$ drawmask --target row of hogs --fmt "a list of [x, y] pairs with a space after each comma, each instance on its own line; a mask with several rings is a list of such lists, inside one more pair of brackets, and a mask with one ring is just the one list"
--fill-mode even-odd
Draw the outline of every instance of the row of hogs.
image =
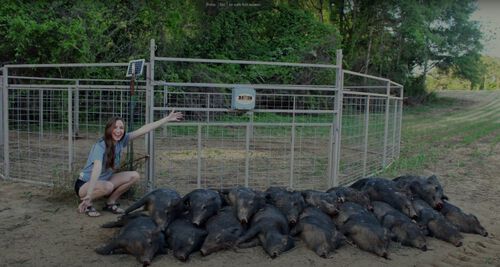
[[270, 187], [265, 192], [243, 187], [221, 190], [197, 189], [182, 197], [173, 189], [157, 189], [145, 195], [127, 209], [125, 213], [115, 221], [107, 223], [102, 227], [122, 227], [116, 236], [108, 243], [96, 249], [97, 253], [107, 255], [121, 251], [135, 255], [144, 266], [149, 265], [155, 255], [166, 253], [166, 248], [170, 248], [177, 259], [185, 262], [191, 253], [200, 251], [203, 256], [225, 249], [247, 248], [260, 245], [269, 256], [273, 258], [294, 247], [294, 243], [300, 240], [320, 257], [327, 257], [337, 248], [345, 244], [354, 245], [363, 250], [389, 259], [388, 247], [390, 240], [426, 251], [426, 236], [431, 236], [461, 247], [463, 238], [460, 232], [480, 234], [484, 236], [488, 234], [474, 215], [467, 214], [449, 202], [436, 176], [424, 177], [407, 175], [391, 179], [370, 177], [359, 180], [348, 187], [334, 187], [325, 192], [312, 190], [294, 191], [279, 187]]

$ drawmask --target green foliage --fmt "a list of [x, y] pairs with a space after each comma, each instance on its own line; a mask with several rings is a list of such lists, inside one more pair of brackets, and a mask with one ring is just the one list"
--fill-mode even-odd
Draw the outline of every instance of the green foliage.
[[[344, 68], [363, 73], [386, 77], [407, 86], [405, 96], [425, 95], [426, 75], [436, 67], [440, 71], [468, 81], [471, 88], [483, 88], [498, 87], [490, 75], [483, 75], [493, 66], [487, 62], [482, 65], [479, 55], [482, 37], [476, 22], [469, 20], [476, 7], [475, 0], [416, 1], [412, 0], [395, 1], [305, 0], [274, 0], [256, 1], [244, 0], [216, 1], [197, 1], [153, 0], [144, 2], [111, 0], [107, 1], [70, 1], [66, 0], [48, 1], [24, 1], [6, 0], [0, 6], [0, 60], [1, 64], [97, 62], [126, 62], [134, 58], [148, 58], [150, 53], [150, 39], [155, 38], [157, 46], [156, 55], [163, 56], [298, 62], [334, 63], [336, 49], [343, 48]], [[172, 81], [203, 81], [207, 82], [333, 84], [335, 75], [330, 71], [321, 71], [304, 68], [280, 68], [268, 66], [251, 66], [208, 64], [170, 64], [157, 66], [157, 78]], [[118, 70], [81, 69], [77, 70], [61, 69], [57, 70], [39, 69], [35, 74], [56, 77], [86, 77], [106, 78], [116, 76]]]

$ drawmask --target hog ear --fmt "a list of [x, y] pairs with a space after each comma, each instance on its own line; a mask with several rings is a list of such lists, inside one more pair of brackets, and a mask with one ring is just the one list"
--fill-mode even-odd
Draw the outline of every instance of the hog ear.
[[432, 184], [438, 183], [438, 179], [436, 175], [432, 175], [428, 177], [427, 180], [428, 183], [434, 183]]
[[190, 193], [186, 195], [182, 198], [182, 202], [185, 207], [185, 208], [189, 209], [190, 207], [190, 195], [191, 197]]

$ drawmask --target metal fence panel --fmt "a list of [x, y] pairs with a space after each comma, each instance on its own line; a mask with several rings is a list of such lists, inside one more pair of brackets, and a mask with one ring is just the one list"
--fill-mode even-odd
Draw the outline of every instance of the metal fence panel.
[[[262, 189], [272, 186], [325, 190], [332, 185], [333, 170], [338, 170], [338, 184], [346, 184], [355, 180], [381, 171], [399, 157], [402, 113], [402, 87], [387, 80], [346, 71], [345, 81], [343, 75], [336, 86], [316, 85], [256, 85], [256, 108], [249, 111], [231, 110], [231, 88], [237, 84], [207, 84], [166, 83], [149, 80], [146, 87], [143, 80], [136, 89], [136, 104], [133, 116], [135, 129], [147, 122], [161, 118], [174, 109], [185, 114], [185, 122], [169, 123], [155, 131], [151, 147], [146, 147], [147, 138], [134, 141], [135, 158], [149, 155], [153, 169], [149, 175], [149, 165], [143, 164], [137, 167], [144, 178], [142, 187], [150, 180], [150, 187], [171, 187], [184, 193], [196, 188], [225, 188], [241, 185]], [[7, 85], [8, 99], [7, 114], [3, 114], [9, 131], [0, 131], [8, 141], [8, 146], [0, 142], [0, 174], [4, 174], [8, 162], [8, 178], [37, 183], [70, 187], [86, 160], [91, 147], [103, 133], [105, 123], [111, 116], [122, 116], [127, 122], [130, 116], [128, 81], [79, 79], [56, 79], [52, 77], [12, 77], [16, 81]], [[336, 122], [341, 123], [341, 138], [334, 138]], [[336, 146], [340, 144], [340, 162], [336, 167]], [[321, 65], [322, 68], [336, 68], [336, 65]], [[336, 106], [337, 99], [342, 99], [342, 105]], [[336, 88], [345, 89], [340, 93]]]

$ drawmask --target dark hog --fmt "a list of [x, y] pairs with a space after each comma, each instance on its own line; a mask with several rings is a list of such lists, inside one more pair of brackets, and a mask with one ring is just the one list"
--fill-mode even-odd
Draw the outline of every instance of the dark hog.
[[319, 256], [325, 258], [345, 241], [345, 236], [336, 230], [335, 226], [331, 218], [319, 209], [315, 207], [308, 207], [301, 213], [298, 224], [291, 230], [291, 235], [299, 235], [309, 249], [315, 252]]
[[445, 201], [441, 210], [439, 211], [443, 214], [447, 220], [457, 227], [459, 231], [466, 233], [470, 233], [477, 234], [487, 237], [488, 233], [480, 223], [476, 216], [469, 214], [464, 213], [461, 209], [455, 206], [450, 203]]
[[332, 194], [337, 197], [339, 203], [340, 202], [353, 202], [358, 204], [364, 207], [369, 210], [373, 210], [370, 199], [367, 193], [362, 191], [357, 190], [353, 188], [339, 186], [341, 187], [335, 187], [331, 188], [326, 191], [327, 193]]
[[[372, 215], [363, 211], [358, 213], [353, 212], [350, 208], [348, 212], [352, 213], [347, 220], [338, 228], [344, 235], [350, 239], [362, 250], [367, 251], [384, 258], [389, 259], [389, 254], [388, 249], [390, 241], [390, 236], [389, 231], [380, 225], [376, 218]], [[343, 213], [342, 207], [339, 214]]]
[[135, 210], [144, 206], [144, 210], [148, 212], [149, 214], [154, 220], [160, 229], [160, 230], [164, 230], [172, 220], [182, 212], [182, 208], [181, 197], [175, 190], [161, 188], [152, 191], [148, 193], [125, 210], [125, 215]]
[[345, 202], [340, 205], [339, 212], [336, 216], [333, 217], [334, 223], [339, 227], [346, 223], [346, 222], [352, 218], [357, 217], [367, 223], [379, 225], [379, 222], [375, 216], [364, 207], [356, 203], [352, 202]]
[[206, 225], [206, 229], [208, 234], [200, 250], [200, 251], [204, 257], [214, 252], [234, 247], [239, 237], [244, 233], [244, 229], [237, 218], [235, 217], [233, 207], [229, 206], [226, 206], [219, 211], [218, 214], [212, 217], [207, 221]]
[[443, 189], [436, 176], [434, 175], [427, 177], [423, 177], [407, 175], [408, 176], [401, 176], [392, 180], [396, 182], [396, 186], [400, 189], [407, 190], [421, 199], [425, 201], [434, 208], [438, 210], [442, 208], [443, 204], [443, 199], [448, 199], [444, 194]]
[[418, 225], [409, 219], [406, 215], [395, 209], [386, 203], [377, 201], [373, 201], [372, 204], [374, 209], [374, 213], [377, 218], [383, 226], [392, 232], [394, 241], [399, 241], [402, 245], [416, 247], [426, 252], [427, 248], [425, 237]]
[[189, 215], [191, 222], [197, 226], [203, 225], [207, 220], [218, 212], [222, 205], [222, 200], [220, 195], [217, 191], [213, 190], [205, 189], [196, 189], [186, 195], [182, 200], [186, 209], [189, 211]]
[[207, 235], [206, 231], [197, 227], [190, 222], [189, 218], [181, 217], [174, 220], [167, 228], [165, 232], [166, 236], [167, 245], [173, 251], [174, 257], [182, 261], [186, 261], [188, 259], [189, 255], [197, 251], [201, 248], [204, 241]]
[[265, 191], [266, 198], [268, 203], [273, 205], [279, 209], [286, 217], [289, 223], [293, 225], [297, 223], [299, 215], [305, 207], [305, 203], [303, 198], [300, 192], [293, 191], [289, 191], [281, 187], [270, 187]]
[[371, 201], [380, 201], [384, 202], [388, 204], [407, 215], [409, 217], [416, 220], [417, 214], [411, 200], [411, 193], [396, 188], [396, 184], [394, 181], [381, 178], [365, 178], [355, 182], [351, 187], [360, 190], [367, 192], [369, 196]]
[[305, 203], [308, 205], [318, 208], [323, 212], [330, 215], [337, 215], [340, 203], [337, 201], [337, 197], [333, 194], [312, 190], [305, 190], [300, 192], [301, 193]]
[[442, 214], [435, 210], [429, 205], [424, 201], [420, 199], [414, 199], [413, 203], [418, 213], [418, 224], [425, 228], [428, 232], [428, 235], [436, 237], [436, 238], [450, 243], [458, 247], [462, 246], [463, 242], [462, 243], [463, 238], [456, 226], [455, 226], [445, 218]]
[[165, 238], [163, 233], [159, 231], [156, 223], [150, 218], [150, 217], [140, 216], [134, 219], [133, 219], [126, 223], [117, 236], [109, 243], [101, 247], [94, 249], [98, 254], [107, 255], [120, 251], [124, 251], [135, 256], [139, 262], [146, 266], [150, 265], [154, 256], [158, 254], [166, 254], [165, 245]]
[[244, 224], [247, 224], [255, 213], [265, 205], [265, 197], [263, 193], [244, 187], [239, 187], [231, 189], [227, 192], [227, 199], [229, 204], [235, 208], [236, 214], [239, 221]]
[[[126, 225], [135, 219], [140, 217], [151, 218], [149, 215], [143, 212], [131, 212], [133, 213], [124, 214], [118, 217], [118, 220], [106, 223], [100, 226], [103, 228], [109, 228], [122, 227]], [[161, 229], [157, 229], [158, 232]]]
[[294, 247], [294, 242], [289, 233], [289, 228], [288, 221], [279, 209], [271, 205], [267, 205], [262, 209], [260, 210], [252, 217], [249, 230], [237, 240], [238, 247], [243, 248], [252, 247], [260, 244], [271, 258], [275, 258], [282, 253], [289, 250]]

